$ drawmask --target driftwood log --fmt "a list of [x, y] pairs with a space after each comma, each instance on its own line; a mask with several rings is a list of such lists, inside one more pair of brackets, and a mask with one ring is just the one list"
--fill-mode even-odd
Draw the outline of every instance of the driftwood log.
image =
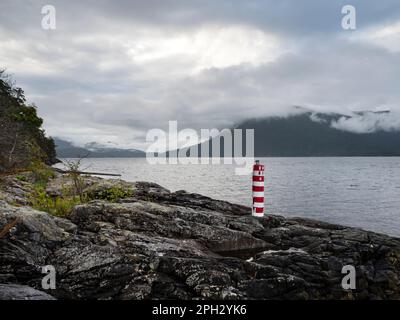
[[121, 174], [107, 173], [89, 172], [78, 171], [68, 170], [64, 170], [56, 168], [54, 168], [55, 171], [61, 173], [66, 174], [70, 174], [72, 173], [82, 175], [93, 175], [110, 176], [121, 177]]

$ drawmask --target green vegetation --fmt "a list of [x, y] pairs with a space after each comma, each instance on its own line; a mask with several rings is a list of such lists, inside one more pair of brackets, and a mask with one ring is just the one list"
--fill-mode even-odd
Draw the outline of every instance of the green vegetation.
[[45, 188], [39, 185], [36, 185], [33, 194], [31, 195], [31, 199], [32, 207], [38, 210], [47, 212], [55, 216], [61, 217], [65, 217], [71, 212], [75, 205], [82, 203], [78, 197], [70, 196], [64, 196], [52, 198], [46, 192]]
[[34, 185], [37, 185], [45, 187], [50, 179], [55, 177], [55, 173], [52, 169], [41, 162], [37, 161], [33, 161], [28, 167], [28, 170], [32, 172]]
[[30, 200], [32, 207], [38, 210], [47, 212], [55, 216], [64, 217], [68, 215], [72, 210], [74, 206], [94, 200], [105, 200], [111, 202], [116, 202], [121, 199], [127, 198], [133, 196], [133, 191], [124, 189], [122, 186], [114, 186], [95, 193], [85, 193], [81, 196], [79, 196], [74, 188], [63, 188], [61, 196], [52, 197], [46, 193], [46, 187], [47, 183], [43, 183], [43, 180], [42, 180], [34, 184], [34, 190], [31, 195]]
[[74, 195], [78, 196], [81, 202], [83, 202], [85, 197], [84, 192], [84, 183], [83, 179], [79, 173], [81, 166], [81, 162], [84, 158], [80, 158], [76, 161], [69, 161], [67, 160], [63, 162], [70, 172], [70, 174], [69, 175], [73, 182], [74, 188]]
[[0, 70], [0, 172], [14, 172], [20, 169], [26, 169], [31, 162], [41, 162], [49, 164], [55, 163], [56, 159], [55, 145], [53, 139], [45, 137], [45, 133], [42, 127], [43, 121], [37, 114], [37, 107], [33, 104], [27, 104], [24, 92], [21, 88], [17, 87], [10, 76], [6, 74], [4, 70]]
[[[38, 210], [47, 212], [55, 216], [64, 217], [68, 215], [72, 210], [74, 206], [82, 202], [80, 198], [72, 194], [67, 189], [63, 190], [62, 196], [52, 197], [46, 193], [46, 188], [50, 180], [55, 177], [54, 171], [49, 167], [39, 161], [33, 161], [28, 168], [32, 174], [33, 186], [33, 192], [31, 193], [30, 200], [32, 207]], [[16, 176], [17, 179], [26, 178], [25, 176]]]
[[[132, 190], [125, 188], [121, 185], [114, 185], [110, 187], [92, 192], [84, 190], [85, 184], [84, 178], [76, 172], [80, 171], [81, 161], [68, 162], [68, 168], [72, 171], [67, 176], [72, 184], [62, 187], [61, 195], [53, 197], [46, 192], [49, 181], [55, 177], [54, 170], [39, 162], [33, 162], [29, 167], [32, 173], [33, 192], [31, 193], [30, 200], [32, 207], [38, 210], [47, 212], [55, 216], [64, 217], [68, 215], [76, 205], [88, 202], [96, 199], [114, 202], [124, 198], [131, 197], [133, 194]], [[26, 176], [17, 176], [16, 179], [24, 179]]]
[[27, 182], [27, 177], [23, 175], [16, 175], [15, 177], [18, 181]]
[[124, 190], [122, 186], [114, 186], [107, 189], [98, 192], [93, 196], [91, 196], [95, 199], [97, 199], [104, 200], [112, 202], [117, 202], [118, 200], [131, 197], [134, 193], [130, 190], [125, 189]]

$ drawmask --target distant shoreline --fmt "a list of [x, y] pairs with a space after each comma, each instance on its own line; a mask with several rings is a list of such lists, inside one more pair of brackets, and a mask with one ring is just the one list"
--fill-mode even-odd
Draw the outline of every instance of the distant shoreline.
[[[295, 156], [291, 156], [269, 155], [257, 155], [253, 158], [375, 158], [391, 158], [400, 157], [400, 155], [317, 155], [301, 156], [303, 155]], [[145, 156], [129, 157], [113, 156], [87, 156], [86, 159], [142, 159], [147, 157]], [[57, 156], [58, 159], [73, 159], [80, 158], [80, 156]], [[224, 157], [207, 157], [210, 158], [226, 158]], [[200, 158], [202, 157], [197, 157]]]

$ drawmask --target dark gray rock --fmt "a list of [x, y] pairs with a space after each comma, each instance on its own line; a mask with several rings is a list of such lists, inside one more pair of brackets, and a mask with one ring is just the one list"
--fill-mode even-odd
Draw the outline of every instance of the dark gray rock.
[[55, 298], [50, 295], [46, 293], [32, 288], [28, 286], [13, 284], [0, 284], [0, 300], [55, 300]]
[[[0, 240], [0, 282], [26, 285], [39, 290], [42, 278], [41, 267], [45, 265], [53, 265], [57, 272], [57, 289], [50, 292], [54, 297], [62, 299], [199, 299], [400, 299], [400, 240], [386, 235], [305, 219], [286, 219], [280, 216], [270, 215], [260, 219], [251, 217], [249, 208], [181, 191], [173, 193], [155, 184], [142, 182], [132, 183], [94, 178], [86, 178], [86, 188], [93, 194], [117, 184], [130, 191], [130, 197], [115, 203], [97, 200], [76, 207], [66, 220], [24, 207], [15, 207], [0, 201], [0, 229], [18, 216], [21, 220], [14, 230]], [[357, 289], [351, 291], [341, 289], [342, 267], [348, 264], [354, 265], [357, 272]], [[50, 193], [57, 194], [58, 190], [57, 183], [53, 181], [49, 186]]]

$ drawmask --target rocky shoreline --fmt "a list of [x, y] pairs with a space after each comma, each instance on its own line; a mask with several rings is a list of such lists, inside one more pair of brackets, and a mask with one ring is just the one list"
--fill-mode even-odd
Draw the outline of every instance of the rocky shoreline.
[[[263, 218], [254, 218], [249, 215], [250, 208], [182, 191], [172, 192], [156, 184], [143, 182], [130, 183], [118, 180], [107, 180], [94, 177], [84, 177], [85, 192], [98, 196], [116, 185], [127, 191], [127, 196], [113, 202], [97, 199], [76, 206], [68, 216], [61, 218], [28, 207], [31, 183], [7, 177], [0, 192], [0, 232], [6, 230], [0, 238], [0, 299], [400, 299], [400, 239], [377, 233], [306, 219], [268, 215]], [[341, 285], [343, 265], [353, 265], [356, 270], [356, 290], [344, 290]], [[56, 271], [56, 289], [43, 290], [41, 284], [43, 276], [41, 270], [44, 265], [53, 265]], [[45, 188], [49, 196], [56, 197], [70, 181], [59, 173]], [[6, 229], [15, 220], [16, 225]]]

